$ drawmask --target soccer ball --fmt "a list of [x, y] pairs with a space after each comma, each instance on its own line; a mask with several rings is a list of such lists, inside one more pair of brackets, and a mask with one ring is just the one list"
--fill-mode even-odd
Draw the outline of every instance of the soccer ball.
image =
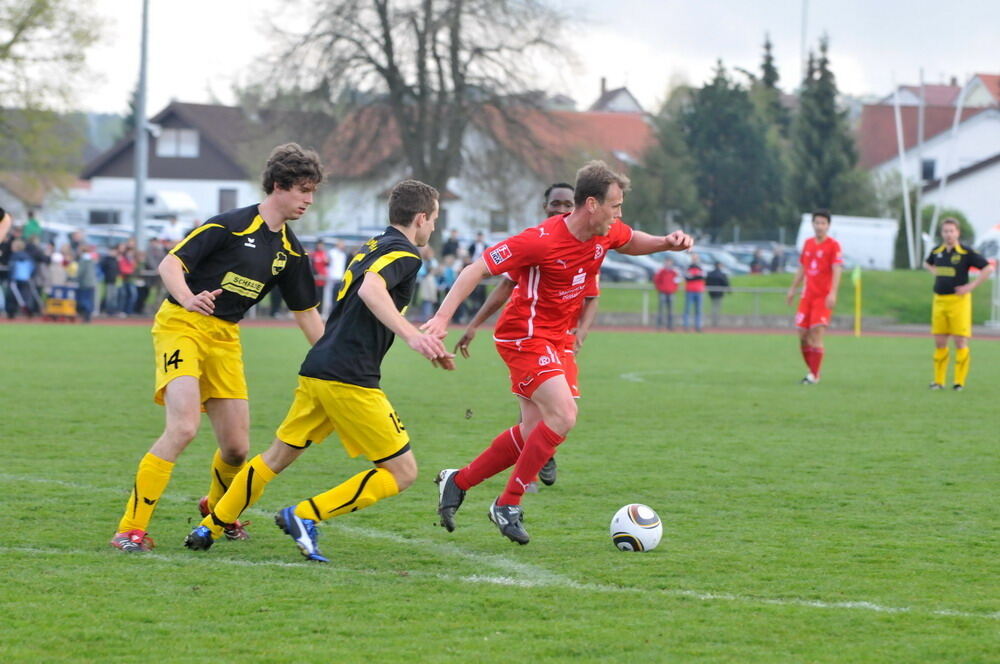
[[623, 551], [643, 552], [652, 550], [659, 544], [663, 531], [661, 520], [654, 510], [644, 504], [628, 504], [618, 510], [611, 521], [610, 528], [611, 537], [616, 547]]

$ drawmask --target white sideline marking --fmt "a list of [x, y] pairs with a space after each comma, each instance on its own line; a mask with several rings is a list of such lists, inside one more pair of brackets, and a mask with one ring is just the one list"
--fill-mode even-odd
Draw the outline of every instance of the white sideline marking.
[[619, 378], [628, 382], [643, 383], [647, 381], [643, 376], [659, 375], [666, 372], [661, 371], [637, 371], [633, 372], [628, 372], [620, 374]]
[[[457, 575], [407, 570], [404, 575], [397, 571], [373, 572], [387, 576], [430, 577], [453, 582], [536, 588], [552, 587], [602, 593], [655, 594], [688, 598], [705, 602], [729, 602], [747, 604], [800, 607], [830, 610], [854, 610], [893, 614], [906, 614], [1000, 620], [1000, 612], [978, 612], [949, 609], [929, 609], [887, 606], [867, 601], [828, 601], [799, 598], [776, 598], [681, 589], [648, 589], [579, 582], [536, 566], [510, 559], [503, 555], [472, 552], [451, 543], [402, 536], [395, 533], [337, 523], [333, 521], [333, 527], [346, 533], [429, 549], [445, 555], [457, 556], [476, 563], [503, 570], [509, 575], [494, 576], [483, 574]], [[204, 554], [185, 553], [178, 555], [143, 553], [142, 559], [168, 563], [222, 565], [245, 567], [284, 567], [321, 569], [325, 573], [358, 573], [355, 569], [339, 568], [334, 565], [270, 560], [256, 561], [211, 557]], [[51, 479], [0, 473], [0, 480], [52, 484], [69, 488], [123, 494], [123, 489], [94, 486]], [[105, 556], [105, 551], [0, 546], [0, 552], [42, 555]], [[189, 502], [190, 499], [165, 494], [163, 498], [176, 502]], [[273, 512], [252, 507], [248, 512], [268, 516]]]

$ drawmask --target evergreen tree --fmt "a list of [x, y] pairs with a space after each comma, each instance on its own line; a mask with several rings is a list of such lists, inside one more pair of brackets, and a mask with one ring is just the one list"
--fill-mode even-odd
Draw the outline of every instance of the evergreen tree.
[[780, 76], [774, 61], [772, 50], [772, 43], [766, 34], [764, 45], [764, 55], [761, 67], [761, 77], [755, 81], [751, 95], [762, 117], [768, 125], [777, 126], [782, 137], [787, 137], [791, 121], [789, 110], [781, 103], [781, 91], [778, 85]]
[[877, 207], [870, 177], [865, 173], [856, 170], [857, 154], [845, 111], [839, 109], [837, 103], [838, 90], [828, 57], [828, 38], [821, 38], [818, 59], [811, 52], [800, 95], [799, 112], [792, 129], [792, 199], [802, 213], [820, 207], [830, 208], [836, 214], [868, 214]]
[[668, 99], [652, 119], [656, 141], [645, 154], [641, 165], [633, 167], [629, 173], [634, 185], [626, 200], [627, 218], [635, 227], [655, 233], [674, 230], [674, 226], [693, 228], [703, 221], [704, 209], [699, 201], [693, 174], [693, 163], [685, 142], [679, 118], [681, 110], [689, 101], [692, 91], [688, 86], [679, 86], [672, 91]]
[[716, 238], [737, 223], [744, 228], [761, 230], [770, 227], [768, 202], [780, 197], [780, 182], [776, 171], [777, 157], [767, 149], [765, 127], [758, 117], [747, 91], [731, 80], [720, 60], [712, 81], [697, 91], [689, 107], [682, 116], [681, 124], [686, 144], [694, 161], [695, 180], [701, 201], [706, 210], [706, 230]]

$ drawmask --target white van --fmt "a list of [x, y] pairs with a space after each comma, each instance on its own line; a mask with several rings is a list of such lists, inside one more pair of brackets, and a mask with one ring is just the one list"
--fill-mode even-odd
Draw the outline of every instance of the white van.
[[[859, 265], [862, 269], [883, 270], [893, 270], [896, 240], [899, 229], [899, 221], [887, 218], [858, 217], [839, 215], [834, 212], [830, 227], [829, 236], [837, 240], [841, 247], [846, 265]], [[814, 235], [811, 212], [802, 215], [796, 243], [796, 248], [801, 252], [806, 240]]]

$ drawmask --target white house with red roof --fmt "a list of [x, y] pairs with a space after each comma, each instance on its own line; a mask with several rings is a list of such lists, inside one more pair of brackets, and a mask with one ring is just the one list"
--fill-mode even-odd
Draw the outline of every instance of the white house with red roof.
[[[896, 120], [892, 94], [879, 104], [867, 105], [863, 108], [857, 132], [860, 166], [882, 177], [898, 177], [900, 170], [909, 182], [923, 184], [922, 204], [956, 208], [966, 214], [978, 236], [1000, 222], [1000, 75], [977, 74], [963, 87], [956, 90], [948, 86], [925, 86], [923, 116], [924, 129], [922, 145], [919, 139], [920, 107], [911, 103], [915, 97], [919, 101], [920, 87], [900, 86], [900, 111], [904, 148], [902, 163], [899, 157]], [[960, 97], [963, 105], [956, 128], [954, 123]]]

